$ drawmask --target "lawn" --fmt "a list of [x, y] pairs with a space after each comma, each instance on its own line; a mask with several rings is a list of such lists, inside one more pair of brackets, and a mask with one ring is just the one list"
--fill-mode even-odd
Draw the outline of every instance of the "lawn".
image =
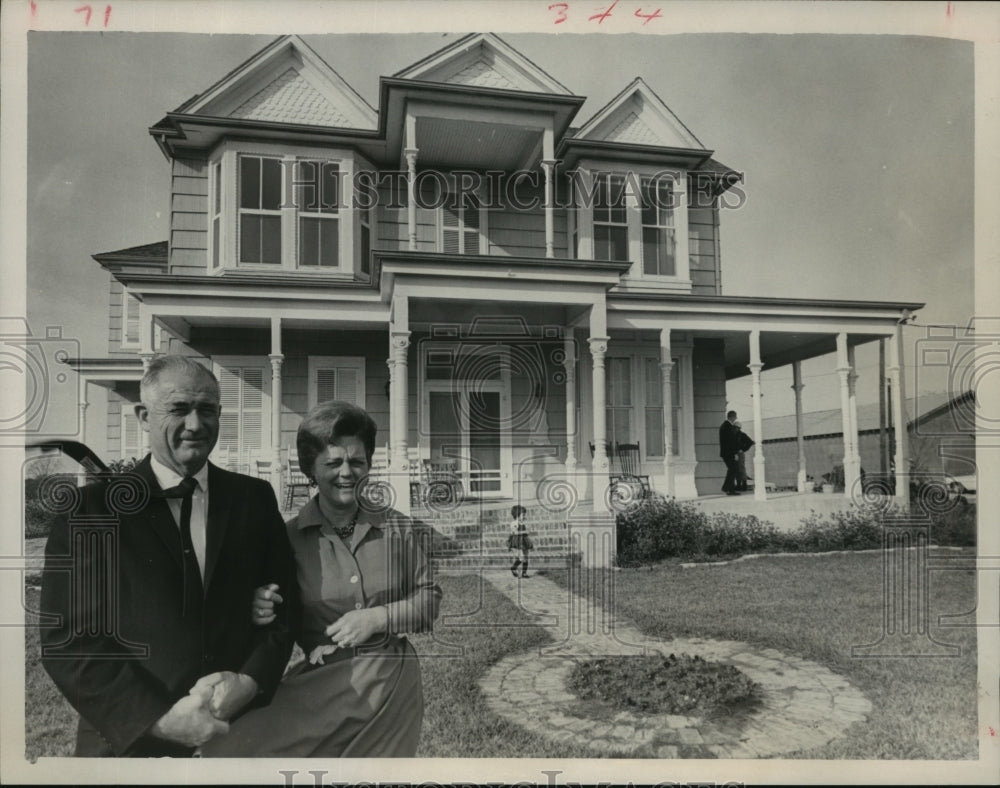
[[[491, 712], [479, 696], [478, 682], [488, 667], [506, 655], [552, 642], [550, 635], [526, 614], [476, 576], [443, 576], [439, 579], [444, 592], [440, 625], [434, 635], [419, 635], [411, 638], [421, 658], [425, 703], [425, 715], [418, 757], [589, 757], [584, 745], [567, 750], [565, 746], [543, 740]], [[26, 636], [26, 758], [72, 755], [77, 715], [60, 694], [40, 665], [38, 630], [29, 625]], [[27, 590], [27, 608], [38, 609], [38, 590]]]
[[[642, 632], [664, 638], [695, 636], [740, 640], [813, 660], [848, 678], [873, 703], [874, 711], [867, 723], [853, 725], [844, 737], [796, 757], [819, 759], [975, 759], [978, 751], [976, 629], [937, 627], [938, 615], [965, 613], [975, 608], [975, 573], [971, 570], [933, 571], [930, 580], [930, 635], [939, 641], [961, 647], [959, 657], [852, 658], [850, 646], [878, 641], [882, 628], [882, 566], [880, 553], [804, 557], [767, 557], [723, 566], [682, 568], [675, 561], [641, 569], [624, 569], [610, 574], [617, 615], [631, 620]], [[552, 580], [565, 584], [566, 573], [549, 573]]]
[[[798, 757], [830, 759], [969, 759], [977, 756], [976, 687], [977, 683], [975, 629], [931, 627], [930, 632], [937, 640], [962, 647], [958, 658], [852, 659], [851, 645], [875, 642], [882, 631], [881, 560], [879, 554], [835, 554], [815, 557], [769, 557], [723, 566], [682, 569], [675, 563], [610, 572], [617, 614], [630, 620], [644, 632], [664, 638], [694, 636], [742, 640], [813, 660], [849, 678], [871, 701], [875, 709], [869, 721], [850, 727], [846, 736]], [[556, 744], [531, 733], [489, 711], [477, 686], [485, 671], [502, 657], [551, 643], [550, 632], [476, 576], [442, 575], [442, 616], [434, 634], [413, 637], [423, 670], [425, 714], [419, 757], [594, 757], [584, 744]], [[38, 631], [27, 628], [26, 709], [27, 757], [71, 754], [76, 717], [38, 664]], [[975, 606], [975, 576], [971, 569], [931, 573], [930, 620], [935, 625], [938, 615], [970, 612]], [[37, 607], [38, 591], [28, 590], [28, 607]], [[565, 573], [547, 572], [551, 580], [566, 583]]]

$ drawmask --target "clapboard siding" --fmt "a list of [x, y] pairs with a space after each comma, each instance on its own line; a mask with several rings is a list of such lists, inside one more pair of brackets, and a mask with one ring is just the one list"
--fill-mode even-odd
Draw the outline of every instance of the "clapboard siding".
[[171, 186], [171, 214], [169, 272], [179, 274], [205, 273], [207, 269], [208, 219], [208, 167], [206, 161], [191, 159], [173, 159]]

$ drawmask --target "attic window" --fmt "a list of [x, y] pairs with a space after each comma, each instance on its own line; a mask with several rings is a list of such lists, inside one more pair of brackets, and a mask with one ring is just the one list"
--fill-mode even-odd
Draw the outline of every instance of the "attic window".
[[256, 156], [239, 156], [239, 259], [240, 263], [256, 263], [280, 265], [282, 261], [281, 225], [282, 163], [280, 159]]
[[625, 261], [629, 260], [628, 243], [628, 230], [624, 176], [598, 172], [595, 176], [595, 185], [593, 217], [594, 233], [594, 260]]

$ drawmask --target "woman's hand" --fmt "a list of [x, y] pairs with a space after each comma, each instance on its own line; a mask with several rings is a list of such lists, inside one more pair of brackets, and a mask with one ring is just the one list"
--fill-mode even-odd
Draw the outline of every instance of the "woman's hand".
[[335, 645], [339, 647], [355, 647], [363, 644], [377, 633], [386, 631], [388, 620], [388, 610], [384, 607], [348, 611], [336, 621], [328, 626], [325, 631]]
[[252, 622], [259, 626], [266, 626], [276, 619], [275, 606], [283, 602], [283, 597], [277, 593], [279, 587], [276, 583], [256, 588], [252, 605]]

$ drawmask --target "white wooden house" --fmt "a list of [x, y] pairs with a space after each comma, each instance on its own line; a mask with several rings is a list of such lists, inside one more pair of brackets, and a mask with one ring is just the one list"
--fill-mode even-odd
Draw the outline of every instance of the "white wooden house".
[[[576, 118], [584, 100], [493, 34], [464, 37], [392, 76], [381, 76], [378, 108], [370, 106], [298, 37], [281, 37], [157, 122], [149, 131], [173, 169], [168, 241], [94, 256], [111, 276], [109, 354], [78, 363], [85, 381], [111, 391], [105, 456], [133, 456], [145, 451], [132, 412], [143, 368], [159, 352], [189, 353], [212, 367], [221, 381], [223, 413], [217, 456], [252, 472], [259, 463], [278, 485], [301, 416], [318, 401], [335, 397], [363, 404], [377, 421], [389, 470], [403, 480], [415, 460], [449, 458], [468, 498], [510, 500], [538, 496], [542, 481], [567, 480], [599, 510], [610, 464], [605, 441], [639, 443], [641, 468], [656, 491], [684, 498], [718, 492], [725, 470], [718, 456], [717, 427], [726, 414], [726, 380], [750, 373], [759, 392], [760, 371], [837, 350], [847, 474], [858, 473], [853, 347], [889, 337], [894, 394], [902, 397], [898, 324], [921, 304], [723, 296], [719, 221], [741, 195], [740, 174], [721, 164], [643, 80], [636, 78], [591, 119]], [[760, 410], [740, 417], [762, 437]], [[766, 479], [765, 455], [757, 451], [752, 476]], [[727, 266], [745, 265], [741, 249], [727, 252]], [[396, 507], [408, 508], [401, 481]]]

